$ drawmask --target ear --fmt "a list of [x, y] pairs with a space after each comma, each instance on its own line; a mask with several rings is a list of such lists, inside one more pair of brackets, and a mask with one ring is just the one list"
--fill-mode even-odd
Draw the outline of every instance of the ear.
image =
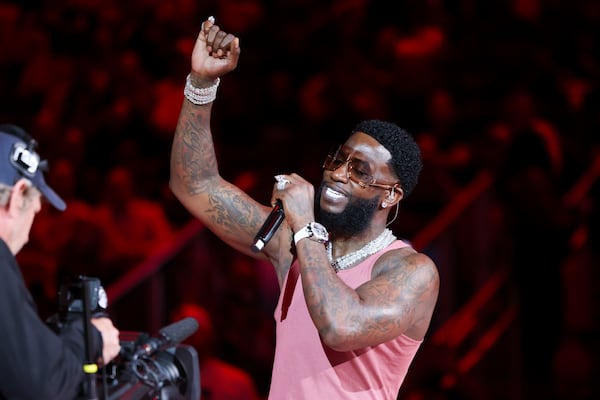
[[13, 187], [8, 201], [7, 207], [9, 213], [20, 213], [25, 205], [26, 201], [26, 193], [31, 187], [31, 182], [28, 180], [23, 178], [18, 180]]
[[396, 185], [387, 191], [387, 195], [385, 200], [386, 206], [392, 206], [394, 205], [402, 199], [404, 195], [403, 189]]

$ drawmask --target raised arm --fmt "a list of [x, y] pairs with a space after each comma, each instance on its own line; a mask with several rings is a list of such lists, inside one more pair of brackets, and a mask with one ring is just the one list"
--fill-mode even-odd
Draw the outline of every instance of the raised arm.
[[[170, 187], [174, 194], [184, 206], [210, 230], [235, 249], [255, 257], [269, 258], [279, 271], [281, 265], [289, 264], [290, 254], [286, 255], [280, 243], [281, 232], [288, 228], [281, 229], [263, 252], [257, 253], [252, 252], [251, 247], [254, 237], [270, 211], [269, 207], [259, 204], [240, 189], [222, 178], [219, 173], [210, 124], [212, 105], [221, 77], [236, 68], [240, 53], [239, 39], [223, 31], [211, 21], [207, 20], [197, 38], [192, 54], [191, 71], [186, 84], [185, 95], [173, 141], [171, 153], [170, 178]], [[282, 253], [286, 261], [281, 261]]]

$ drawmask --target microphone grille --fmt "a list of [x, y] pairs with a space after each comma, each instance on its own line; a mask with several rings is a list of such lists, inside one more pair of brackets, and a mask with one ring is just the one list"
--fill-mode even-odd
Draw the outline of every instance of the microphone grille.
[[164, 337], [171, 343], [178, 343], [184, 340], [193, 334], [197, 330], [199, 326], [197, 320], [192, 317], [188, 317], [173, 323], [160, 329], [159, 333]]

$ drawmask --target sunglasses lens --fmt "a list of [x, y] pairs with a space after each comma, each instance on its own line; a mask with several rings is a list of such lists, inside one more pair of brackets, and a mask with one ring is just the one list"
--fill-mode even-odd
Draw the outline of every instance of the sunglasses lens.
[[328, 155], [322, 167], [328, 170], [333, 171], [339, 168], [343, 163], [343, 161], [335, 158], [334, 156], [330, 155]]
[[347, 168], [348, 178], [361, 185], [362, 186], [366, 186], [371, 182], [372, 178], [370, 175], [363, 173], [359, 170], [355, 170], [352, 159], [346, 160], [338, 158], [336, 155], [328, 155], [325, 160], [323, 164], [323, 168], [330, 171], [335, 171], [347, 162], [348, 164]]
[[323, 164], [323, 168], [330, 171], [334, 171], [338, 169], [343, 165], [347, 163], [347, 177], [356, 183], [363, 187], [366, 187], [376, 183], [376, 181], [370, 173], [365, 170], [365, 166], [359, 161], [352, 159], [340, 158], [338, 149], [335, 154], [331, 155], [332, 154], [327, 155]]

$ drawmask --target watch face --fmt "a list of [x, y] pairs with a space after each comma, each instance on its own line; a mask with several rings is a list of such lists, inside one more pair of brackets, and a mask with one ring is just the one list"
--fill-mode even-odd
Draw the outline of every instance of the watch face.
[[315, 222], [310, 225], [313, 235], [313, 239], [323, 243], [328, 241], [328, 233], [325, 227], [322, 225], [318, 223]]

